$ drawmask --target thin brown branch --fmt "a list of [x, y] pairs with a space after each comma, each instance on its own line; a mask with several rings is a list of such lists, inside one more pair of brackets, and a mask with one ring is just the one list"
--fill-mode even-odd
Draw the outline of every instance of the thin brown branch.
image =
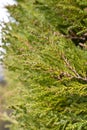
[[87, 49], [87, 45], [82, 43], [79, 43], [79, 45], [83, 48]]
[[87, 77], [83, 77], [79, 75], [77, 71], [76, 72], [75, 68], [73, 68], [70, 64], [68, 60], [64, 55], [65, 54], [62, 54], [62, 58], [64, 61], [68, 69], [72, 71], [73, 72], [75, 76], [72, 78], [76, 77], [74, 78], [80, 79], [84, 81], [87, 81]]

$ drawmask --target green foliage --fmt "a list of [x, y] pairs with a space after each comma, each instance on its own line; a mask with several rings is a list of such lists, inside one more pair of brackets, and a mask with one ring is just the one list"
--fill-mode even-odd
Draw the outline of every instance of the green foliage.
[[[18, 5], [10, 7], [6, 7], [9, 9], [10, 13], [15, 19], [18, 22], [14, 23], [10, 23], [6, 24], [6, 26], [3, 30], [3, 34], [6, 39], [2, 38], [4, 43], [10, 43], [10, 46], [3, 45], [7, 52], [4, 59], [4, 63], [6, 66], [8, 71], [7, 73], [9, 81], [9, 90], [12, 94], [12, 97], [9, 97], [8, 106], [14, 110], [12, 117], [18, 122], [12, 125], [12, 130], [87, 130], [87, 51], [84, 49], [82, 49], [78, 46], [76, 47], [71, 40], [66, 38], [61, 34], [66, 34], [67, 36], [69, 30], [72, 29], [76, 30], [76, 33], [83, 33], [84, 30], [86, 30], [86, 17], [87, 13], [84, 9], [86, 6], [86, 0], [83, 2], [79, 0], [52, 0], [48, 1], [40, 0], [37, 1], [33, 0], [18, 0]], [[11, 28], [8, 27], [11, 26]]]

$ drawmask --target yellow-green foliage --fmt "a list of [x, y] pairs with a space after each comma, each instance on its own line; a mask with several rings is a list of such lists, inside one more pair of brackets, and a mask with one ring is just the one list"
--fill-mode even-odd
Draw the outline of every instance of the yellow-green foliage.
[[[7, 53], [4, 59], [4, 62], [7, 68], [8, 72], [8, 79], [10, 79], [9, 84], [10, 84], [9, 88], [12, 93], [12, 97], [9, 97], [9, 101], [8, 106], [14, 110], [12, 117], [18, 122], [12, 125], [12, 130], [87, 130], [87, 51], [84, 49], [82, 49], [78, 46], [76, 47], [71, 40], [63, 36], [62, 33], [68, 34], [68, 30], [72, 28], [76, 29], [83, 32], [83, 28], [86, 29], [86, 18], [84, 18], [87, 14], [83, 9], [87, 4], [86, 0], [82, 2], [74, 0], [49, 0], [51, 1], [45, 0], [18, 0], [18, 5], [11, 7], [7, 7], [12, 15], [15, 19], [17, 23], [8, 23], [3, 31], [4, 32], [5, 40], [3, 38], [3, 43], [10, 43], [10, 46], [5, 46]], [[84, 20], [84, 23], [81, 23], [81, 20]], [[10, 25], [12, 29], [9, 28]], [[81, 29], [79, 30], [80, 25]]]

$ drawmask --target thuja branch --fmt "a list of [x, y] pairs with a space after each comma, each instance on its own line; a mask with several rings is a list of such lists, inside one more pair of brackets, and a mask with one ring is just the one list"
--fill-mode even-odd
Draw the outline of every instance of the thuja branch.
[[73, 68], [70, 64], [70, 63], [63, 53], [62, 52], [62, 56], [61, 54], [63, 61], [64, 59], [64, 62], [69, 70], [74, 73], [75, 76], [72, 78], [82, 79], [80, 80], [87, 81], [87, 77], [84, 77], [80, 76], [80, 74], [74, 69], [76, 68]]

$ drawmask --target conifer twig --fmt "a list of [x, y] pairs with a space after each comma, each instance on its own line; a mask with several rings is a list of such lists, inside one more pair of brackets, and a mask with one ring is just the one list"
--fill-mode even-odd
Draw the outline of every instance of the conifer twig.
[[[70, 64], [68, 60], [64, 55], [65, 54], [62, 54], [62, 58], [64, 61], [69, 70], [70, 70], [74, 73], [75, 77], [75, 78], [80, 79], [84, 81], [87, 81], [87, 77], [83, 77], [79, 75], [77, 71], [76, 72], [75, 68], [73, 68]], [[73, 78], [74, 78], [74, 77], [73, 76]]]

